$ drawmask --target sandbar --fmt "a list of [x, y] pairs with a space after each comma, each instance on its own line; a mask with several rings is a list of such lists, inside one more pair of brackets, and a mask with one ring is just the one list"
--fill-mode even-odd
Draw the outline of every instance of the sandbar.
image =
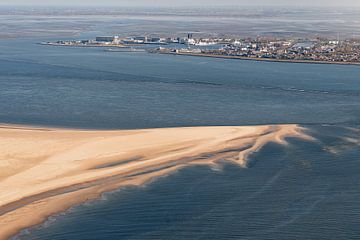
[[84, 130], [8, 125], [0, 125], [0, 239], [7, 239], [24, 229], [42, 223], [51, 215], [64, 211], [70, 207], [98, 197], [104, 192], [111, 191], [126, 186], [138, 186], [187, 166], [203, 164], [216, 168], [222, 163], [227, 161], [237, 164], [241, 167], [247, 167], [249, 156], [271, 141], [280, 144], [287, 144], [286, 138], [291, 137], [312, 140], [303, 127], [294, 124], [284, 125], [206, 127], [187, 127], [133, 130]]

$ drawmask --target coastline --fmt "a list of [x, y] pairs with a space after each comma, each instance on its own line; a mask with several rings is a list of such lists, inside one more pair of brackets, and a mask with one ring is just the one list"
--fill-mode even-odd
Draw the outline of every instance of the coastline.
[[[185, 53], [187, 52], [182, 53], [170, 52], [152, 51], [148, 51], [149, 53], [173, 55], [188, 56], [200, 57], [217, 58], [229, 59], [244, 60], [251, 61], [268, 62], [291, 63], [317, 64], [345, 65], [359, 66], [360, 62], [353, 62], [327, 61], [305, 60], [280, 59], [266, 58], [256, 58], [236, 56], [224, 55], [220, 55], [201, 53]], [[91, 45], [71, 45], [51, 43], [38, 43], [44, 46], [67, 47], [74, 47], [74, 48], [78, 47], [83, 48], [107, 48], [112, 47], [121, 49], [125, 49], [130, 48], [136, 46], [143, 46], [144, 44], [128, 44], [116, 45], [112, 44], [96, 45], [97, 44]], [[147, 45], [153, 45], [151, 44], [145, 44]], [[133, 52], [132, 50], [128, 52]]]
[[81, 47], [88, 48], [86, 47], [93, 48], [97, 48], [95, 47], [102, 48], [110, 47], [119, 48], [128, 48], [140, 46], [149, 45], [167, 45], [165, 44], [153, 44], [149, 43], [143, 44], [138, 44], [134, 43], [128, 44], [65, 44], [57, 43], [39, 42], [41, 43], [36, 43], [43, 46], [63, 47]]
[[210, 54], [198, 53], [185, 53], [165, 52], [153, 52], [151, 53], [162, 54], [174, 55], [187, 56], [201, 57], [216, 58], [230, 59], [243, 60], [252, 61], [267, 62], [271, 62], [290, 63], [294, 63], [315, 64], [324, 64], [343, 65], [349, 65], [360, 66], [360, 62], [336, 62], [324, 61], [304, 60], [293, 60], [281, 59], [261, 58], [254, 58], [237, 56], [221, 55]]
[[43, 46], [61, 47], [70, 47], [91, 48], [103, 48], [110, 47], [123, 48], [127, 48], [130, 46], [115, 44], [96, 44], [80, 45], [82, 44], [74, 45], [61, 44], [55, 43], [46, 43], [40, 42], [42, 43], [36, 43]]
[[286, 144], [285, 138], [294, 137], [309, 140], [314, 140], [305, 133], [305, 129], [297, 125], [273, 125], [251, 126], [164, 128], [156, 129], [126, 130], [109, 130], [105, 131], [64, 129], [15, 125], [0, 125], [0, 164], [0, 239], [7, 239], [25, 229], [44, 222], [49, 216], [62, 212], [73, 206], [98, 197], [103, 193], [117, 189], [124, 186], [139, 186], [153, 179], [170, 173], [182, 168], [193, 165], [203, 165], [216, 166], [219, 160], [232, 162], [246, 168], [248, 158], [251, 153], [256, 152], [269, 142], [275, 142], [279, 144]]

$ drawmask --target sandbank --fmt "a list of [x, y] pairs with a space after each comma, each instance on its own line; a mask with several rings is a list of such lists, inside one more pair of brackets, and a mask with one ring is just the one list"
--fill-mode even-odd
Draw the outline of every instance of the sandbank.
[[42, 223], [51, 215], [64, 211], [72, 206], [100, 196], [104, 192], [131, 185], [135, 186], [144, 184], [157, 177], [163, 176], [184, 167], [199, 164], [203, 164], [215, 167], [221, 162], [228, 161], [237, 164], [241, 167], [247, 167], [249, 155], [257, 151], [270, 142], [275, 142], [279, 144], [286, 144], [286, 137], [295, 137], [310, 140], [303, 128], [297, 125], [238, 126], [220, 127], [197, 127], [107, 131], [63, 129], [24, 126], [0, 125], [0, 239], [7, 239], [16, 234], [21, 230]]

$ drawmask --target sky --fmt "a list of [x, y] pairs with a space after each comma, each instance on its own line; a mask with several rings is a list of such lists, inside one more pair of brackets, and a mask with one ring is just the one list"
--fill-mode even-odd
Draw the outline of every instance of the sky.
[[286, 6], [329, 6], [360, 7], [360, 0], [0, 0], [0, 5], [30, 5], [53, 6], [59, 5], [72, 6], [95, 6], [99, 5], [108, 6], [140, 6], [138, 7], [147, 6], [165, 6], [169, 7], [174, 6], [198, 6], [221, 5], [227, 5], [232, 6], [237, 5], [241, 6], [242, 5], [277, 6], [281, 5]]

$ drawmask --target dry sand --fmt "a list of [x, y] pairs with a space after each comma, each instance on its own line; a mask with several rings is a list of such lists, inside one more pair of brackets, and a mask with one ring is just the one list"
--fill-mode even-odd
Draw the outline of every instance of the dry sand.
[[216, 167], [219, 160], [230, 161], [238, 164], [242, 167], [246, 167], [248, 156], [269, 142], [276, 142], [280, 144], [286, 144], [285, 137], [297, 137], [307, 139], [312, 139], [304, 133], [302, 128], [296, 125], [287, 125], [236, 127], [200, 127], [135, 130], [101, 131], [71, 130], [1, 125], [0, 130], [0, 239], [6, 239], [23, 229], [43, 222], [48, 216], [65, 210], [72, 206], [97, 197], [103, 192], [110, 191], [126, 185], [141, 185], [156, 177], [163, 176], [180, 168], [194, 164], [204, 164]]

